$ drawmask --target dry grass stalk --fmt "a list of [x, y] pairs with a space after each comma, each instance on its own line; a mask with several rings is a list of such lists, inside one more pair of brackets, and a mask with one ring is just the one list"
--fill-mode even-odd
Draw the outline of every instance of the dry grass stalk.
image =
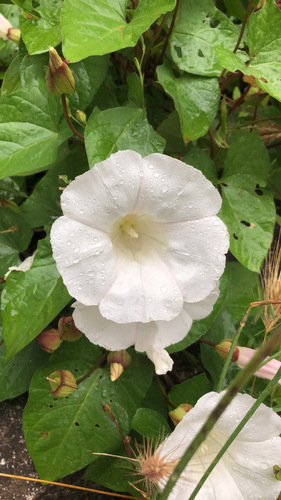
[[[280, 267], [281, 261], [281, 256], [280, 233], [278, 238], [269, 252], [266, 258], [261, 274], [261, 282], [263, 290], [264, 300], [268, 301], [281, 300], [281, 271]], [[263, 320], [266, 330], [266, 335], [272, 329], [281, 317], [281, 304], [273, 304], [269, 306], [265, 306]]]

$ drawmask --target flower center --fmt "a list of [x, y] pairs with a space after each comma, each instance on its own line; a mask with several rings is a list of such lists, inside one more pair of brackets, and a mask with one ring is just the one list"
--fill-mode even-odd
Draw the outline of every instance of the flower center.
[[139, 213], [140, 214], [128, 214], [125, 216], [118, 219], [113, 225], [111, 233], [111, 240], [117, 252], [123, 255], [129, 252], [135, 254], [141, 251], [143, 253], [148, 254], [153, 248], [162, 246], [163, 232], [160, 228], [160, 224], [156, 221], [152, 219], [151, 215]]

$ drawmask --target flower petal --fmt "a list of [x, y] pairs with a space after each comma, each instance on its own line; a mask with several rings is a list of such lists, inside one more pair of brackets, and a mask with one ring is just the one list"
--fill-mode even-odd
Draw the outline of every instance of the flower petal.
[[173, 365], [173, 361], [166, 350], [159, 347], [160, 348], [150, 348], [150, 349], [146, 351], [146, 353], [149, 359], [153, 362], [155, 366], [155, 370], [156, 374], [161, 375], [163, 375], [172, 370]]
[[120, 151], [112, 155], [106, 160], [96, 164], [94, 168], [76, 178], [70, 185], [65, 188], [61, 197], [61, 204], [64, 214], [70, 218], [101, 230], [107, 231], [110, 224], [120, 217], [124, 216], [132, 211], [137, 199], [143, 175], [143, 159], [138, 153], [128, 150], [126, 151]]
[[178, 160], [162, 154], [155, 153], [148, 156], [143, 159], [144, 167], [144, 177], [137, 202], [136, 209], [143, 210], [156, 215], [159, 220], [166, 221], [184, 221], [197, 220], [203, 217], [217, 214], [221, 206], [221, 198], [217, 190], [209, 180], [197, 169]]
[[108, 350], [118, 350], [127, 348], [135, 343], [136, 333], [136, 324], [128, 324], [126, 325], [115, 323], [104, 318], [100, 314], [98, 306], [86, 306], [76, 301], [73, 305], [74, 308], [73, 317], [76, 327], [84, 333], [89, 340], [89, 341], [102, 347]]
[[192, 323], [192, 319], [184, 308], [176, 318], [170, 321], [155, 321], [148, 323], [137, 323], [137, 332], [135, 344], [136, 350], [142, 352], [147, 351], [151, 348], [163, 348], [176, 343], [183, 339], [191, 328]]
[[184, 302], [184, 309], [190, 316], [194, 320], [199, 320], [204, 318], [208, 316], [212, 311], [213, 307], [217, 300], [220, 292], [218, 285], [206, 298], [201, 301], [195, 302], [194, 303]]
[[201, 300], [208, 296], [215, 287], [219, 278], [223, 272], [225, 265], [225, 257], [229, 244], [229, 239], [227, 229], [224, 223], [217, 217], [207, 217], [198, 221], [170, 224], [166, 225], [165, 230], [167, 239], [166, 250], [163, 250], [163, 260], [171, 270], [181, 290], [186, 302], [196, 302]]
[[157, 252], [151, 250], [148, 256], [140, 252], [129, 259], [119, 260], [117, 275], [113, 284], [100, 303], [100, 312], [106, 318], [119, 323], [138, 322], [149, 322], [153, 320], [163, 320], [168, 321], [176, 317], [182, 309], [183, 303], [182, 295], [176, 282], [168, 267], [162, 262]]
[[111, 241], [107, 234], [64, 216], [56, 220], [51, 229], [51, 240], [54, 256], [58, 269], [69, 292], [73, 297], [87, 305], [94, 305], [98, 303], [112, 284], [116, 275], [115, 270], [116, 260]]

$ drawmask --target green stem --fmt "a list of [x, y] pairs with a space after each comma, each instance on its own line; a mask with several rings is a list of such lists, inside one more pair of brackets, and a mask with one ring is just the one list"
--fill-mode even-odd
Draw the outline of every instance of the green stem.
[[242, 429], [246, 424], [251, 417], [259, 406], [270, 393], [275, 384], [276, 384], [281, 376], [281, 366], [280, 368], [274, 377], [263, 391], [250, 409], [236, 428], [209, 466], [198, 483], [196, 487], [193, 491], [188, 500], [194, 500], [194, 499], [208, 477], [221, 458]]
[[263, 361], [281, 341], [281, 325], [279, 325], [271, 337], [258, 349], [256, 353], [244, 369], [239, 372], [218, 404], [211, 413], [199, 432], [195, 437], [188, 447], [172, 473], [165, 488], [159, 497], [159, 500], [166, 500], [186, 466], [204, 440], [205, 440], [208, 434], [229, 404], [246, 383], [250, 377], [257, 369], [257, 368]]
[[68, 125], [74, 134], [78, 137], [84, 141], [84, 136], [78, 132], [72, 123], [70, 119], [67, 107], [66, 98], [65, 94], [63, 94], [61, 95], [61, 99], [64, 115], [65, 119]]
[[239, 47], [245, 30], [246, 24], [251, 12], [253, 5], [254, 4], [256, 0], [251, 0], [245, 12], [239, 37], [234, 50], [233, 53], [236, 53]]

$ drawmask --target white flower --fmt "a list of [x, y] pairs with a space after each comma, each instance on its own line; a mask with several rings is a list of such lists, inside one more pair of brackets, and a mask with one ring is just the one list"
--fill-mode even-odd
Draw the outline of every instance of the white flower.
[[9, 31], [12, 27], [12, 26], [8, 20], [1, 14], [0, 15], [0, 38], [6, 40], [8, 39], [8, 35], [7, 37]]
[[97, 344], [109, 350], [116, 350], [125, 349], [132, 345], [135, 345], [135, 349], [141, 352], [146, 351], [147, 355], [155, 365], [156, 374], [163, 374], [172, 369], [173, 361], [164, 349], [165, 347], [178, 342], [184, 338], [190, 329], [193, 320], [198, 320], [203, 318], [210, 314], [219, 294], [219, 288], [217, 287], [203, 300], [196, 303], [185, 303], [181, 312], [176, 318], [170, 321], [154, 321], [147, 323], [132, 323], [122, 324], [116, 323], [105, 318], [101, 315], [98, 306], [86, 306], [78, 302], [73, 303], [74, 310], [73, 317], [76, 327], [85, 334], [92, 343]]
[[5, 275], [5, 280], [7, 277], [11, 272], [12, 271], [19, 271], [24, 272], [28, 271], [31, 267], [33, 262], [35, 253], [33, 255], [28, 257], [23, 261], [21, 263], [19, 266], [13, 266], [9, 267], [8, 271]]
[[[270, 408], [261, 404], [222, 457], [196, 496], [196, 500], [275, 500], [280, 492], [281, 484], [275, 477], [272, 466], [281, 464], [281, 418]], [[152, 483], [163, 489], [173, 469], [183, 454], [188, 445], [193, 439], [202, 426], [209, 414], [224, 394], [211, 392], [200, 398], [195, 407], [188, 412], [172, 433], [157, 449], [152, 456], [144, 453], [140, 460], [140, 473], [144, 475], [148, 485]], [[187, 500], [202, 476], [221, 448], [255, 401], [251, 396], [239, 393], [225, 411], [190, 461], [169, 496], [169, 500]]]
[[135, 151], [120, 151], [103, 162], [99, 163], [91, 170], [76, 178], [63, 192], [61, 202], [64, 215], [56, 220], [51, 230], [51, 242], [58, 269], [70, 294], [86, 306], [98, 306], [102, 316], [116, 323], [148, 322], [162, 320], [168, 321], [174, 319], [182, 310], [184, 301], [195, 303], [204, 300], [215, 287], [224, 269], [226, 252], [228, 248], [228, 235], [225, 225], [216, 215], [221, 205], [221, 198], [218, 192], [201, 172], [182, 162], [162, 154], [153, 154], [143, 158]]

